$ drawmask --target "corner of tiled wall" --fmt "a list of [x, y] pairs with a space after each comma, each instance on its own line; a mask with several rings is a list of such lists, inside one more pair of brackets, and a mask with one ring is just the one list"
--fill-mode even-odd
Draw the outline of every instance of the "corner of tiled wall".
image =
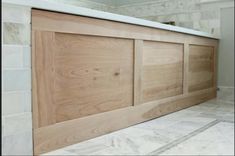
[[31, 99], [31, 48], [30, 44], [31, 20], [31, 13], [30, 8], [4, 4], [2, 6], [2, 75], [2, 142], [2, 155], [33, 155], [32, 130], [32, 122]]

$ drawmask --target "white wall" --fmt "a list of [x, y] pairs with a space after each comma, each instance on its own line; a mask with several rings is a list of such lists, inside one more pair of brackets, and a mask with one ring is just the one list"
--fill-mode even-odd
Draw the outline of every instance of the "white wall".
[[221, 86], [227, 86], [231, 87], [234, 86], [234, 7], [230, 8], [227, 8], [221, 9], [221, 38], [219, 46], [218, 63], [218, 85]]

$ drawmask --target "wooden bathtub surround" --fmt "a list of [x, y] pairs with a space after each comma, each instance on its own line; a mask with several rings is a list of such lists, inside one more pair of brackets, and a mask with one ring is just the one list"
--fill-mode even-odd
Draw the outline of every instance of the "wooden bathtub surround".
[[32, 12], [32, 22], [33, 98], [33, 112], [34, 154], [40, 154], [95, 137], [145, 121], [176, 111], [180, 110], [216, 97], [216, 59], [217, 40], [174, 32], [152, 28], [104, 20], [44, 11], [34, 9]]

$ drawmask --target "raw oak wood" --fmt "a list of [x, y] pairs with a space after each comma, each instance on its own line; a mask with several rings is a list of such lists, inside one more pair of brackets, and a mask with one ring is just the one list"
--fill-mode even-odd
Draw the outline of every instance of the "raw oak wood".
[[161, 103], [157, 102], [146, 103], [143, 105], [138, 105], [134, 107], [129, 107], [108, 112], [98, 114], [87, 117], [77, 119], [59, 123], [55, 125], [40, 128], [35, 130], [35, 153], [43, 153], [51, 151], [51, 150], [60, 148], [68, 145], [86, 140], [118, 130], [129, 126], [161, 116], [176, 111], [186, 108], [210, 99], [215, 97], [216, 89], [212, 89], [202, 91], [180, 98], [169, 100], [171, 101]]
[[183, 45], [181, 44], [170, 43], [158, 42], [148, 41], [144, 41], [143, 50], [143, 66], [141, 86], [141, 91], [142, 97], [141, 101], [142, 103], [150, 101], [178, 95], [183, 93]]
[[33, 119], [34, 153], [37, 155], [114, 131], [176, 111], [183, 109], [210, 99], [216, 97], [216, 53], [218, 41], [213, 39], [175, 32], [105, 20], [59, 13], [32, 9], [32, 66], [33, 88]]
[[[81, 117], [103, 112], [129, 106], [133, 104], [133, 40], [102, 37], [87, 36], [70, 34], [45, 32], [38, 32], [42, 36], [36, 35], [36, 55], [42, 55], [42, 57], [37, 56], [37, 61], [40, 65], [36, 65], [38, 73], [42, 76], [43, 79], [36, 79], [38, 85], [38, 89], [40, 100], [38, 100], [38, 105], [46, 107], [43, 109], [39, 109], [39, 113], [44, 114], [39, 117], [40, 121], [39, 127], [46, 126], [43, 122], [51, 124], [74, 119]], [[50, 39], [55, 43], [51, 44]], [[47, 118], [48, 114], [52, 115]], [[53, 38], [49, 35], [53, 34]], [[36, 78], [40, 78], [39, 74]], [[50, 111], [52, 107], [54, 111]]]
[[142, 96], [141, 92], [142, 88], [141, 90], [142, 75], [141, 77], [142, 73], [142, 69], [143, 55], [143, 40], [135, 40], [135, 56], [134, 61], [135, 59], [134, 72], [134, 105], [142, 104], [141, 103], [141, 96]]
[[74, 15], [65, 14], [47, 11], [33, 9], [32, 12], [33, 17], [32, 20], [32, 29], [44, 31], [50, 31], [71, 33], [78, 34], [90, 35], [105, 36], [113, 37], [137, 39], [159, 41], [167, 42], [180, 43], [189, 42], [190, 44], [207, 45], [216, 45], [218, 40], [193, 35], [170, 31], [152, 28], [141, 26], [123, 23], [93, 18]]
[[215, 67], [214, 60], [214, 48], [211, 46], [191, 45], [189, 47], [189, 76], [188, 80], [189, 86], [189, 92], [210, 88], [214, 86], [214, 65]]
[[188, 94], [188, 77], [189, 63], [189, 46], [188, 42], [185, 42], [184, 47], [184, 67], [183, 72], [184, 70], [183, 85], [183, 92], [184, 94]]
[[39, 127], [51, 125], [56, 123], [55, 112], [55, 107], [53, 104], [53, 99], [52, 92], [51, 88], [53, 88], [54, 80], [50, 78], [55, 77], [55, 74], [53, 60], [54, 56], [55, 40], [55, 33], [53, 32], [49, 32], [33, 31], [33, 56], [33, 85], [34, 83], [33, 92], [33, 103], [34, 101], [33, 107], [33, 111], [34, 123], [35, 127]]

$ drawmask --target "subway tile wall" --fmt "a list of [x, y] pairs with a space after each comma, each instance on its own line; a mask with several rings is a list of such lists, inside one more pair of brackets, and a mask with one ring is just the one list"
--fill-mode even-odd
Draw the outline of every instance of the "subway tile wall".
[[31, 95], [31, 47], [30, 43], [31, 25], [31, 13], [30, 8], [23, 7], [12, 5], [8, 5], [4, 4], [2, 7], [2, 75], [2, 155], [32, 155], [33, 151], [32, 134], [32, 128]]

